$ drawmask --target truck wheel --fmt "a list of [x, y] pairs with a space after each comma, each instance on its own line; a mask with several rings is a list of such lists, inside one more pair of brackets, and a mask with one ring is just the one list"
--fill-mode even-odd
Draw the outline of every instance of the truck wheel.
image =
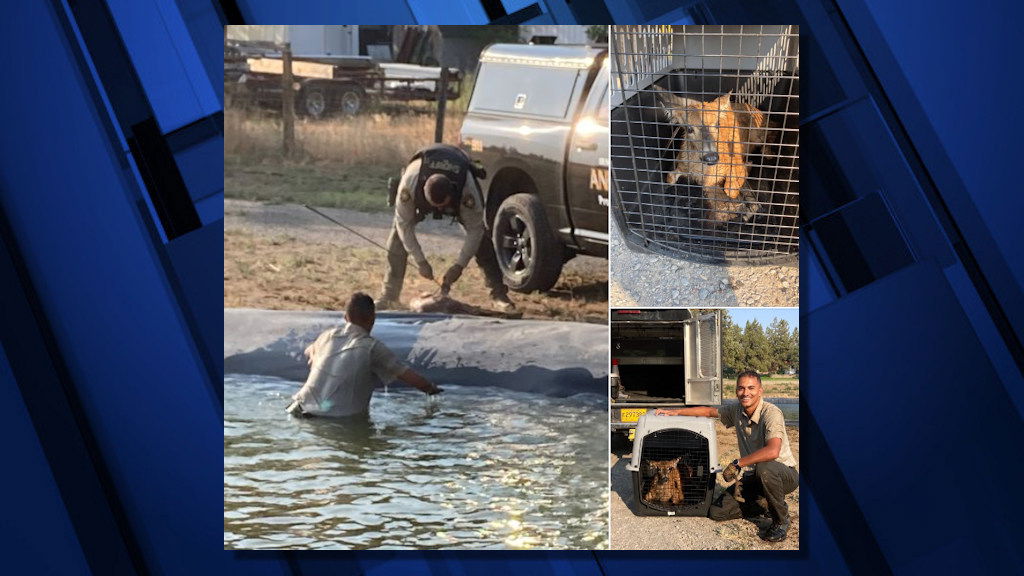
[[362, 109], [363, 94], [359, 89], [352, 87], [345, 87], [340, 94], [340, 109], [343, 115], [348, 116], [356, 116]]
[[308, 117], [319, 120], [326, 116], [329, 110], [329, 104], [328, 95], [324, 87], [314, 86], [303, 88], [302, 95], [301, 108], [303, 113]]
[[563, 245], [551, 230], [540, 201], [532, 194], [520, 193], [506, 198], [497, 210], [492, 228], [492, 237], [498, 262], [507, 285], [514, 291], [524, 293], [547, 290], [554, 286], [560, 276], [563, 263]]

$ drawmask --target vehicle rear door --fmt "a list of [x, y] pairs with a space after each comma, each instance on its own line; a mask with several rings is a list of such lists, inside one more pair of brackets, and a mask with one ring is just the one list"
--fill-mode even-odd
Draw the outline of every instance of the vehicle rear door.
[[720, 405], [722, 400], [721, 353], [721, 330], [719, 313], [708, 313], [686, 321], [687, 342], [684, 352], [684, 362], [686, 366], [685, 401], [687, 405]]

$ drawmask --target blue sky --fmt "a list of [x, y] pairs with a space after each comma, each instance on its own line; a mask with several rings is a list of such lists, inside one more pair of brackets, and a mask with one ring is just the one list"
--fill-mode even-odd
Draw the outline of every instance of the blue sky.
[[733, 321], [742, 328], [748, 320], [756, 319], [766, 328], [774, 318], [778, 317], [786, 320], [789, 324], [791, 328], [799, 326], [799, 308], [727, 308], [728, 311]]

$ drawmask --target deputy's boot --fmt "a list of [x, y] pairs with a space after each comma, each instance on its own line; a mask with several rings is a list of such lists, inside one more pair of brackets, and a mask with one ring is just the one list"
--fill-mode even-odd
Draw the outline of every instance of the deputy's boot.
[[378, 310], [399, 310], [404, 309], [398, 297], [389, 295], [385, 293], [375, 301], [375, 308]]
[[515, 303], [511, 301], [506, 293], [492, 293], [491, 298], [492, 309], [502, 312], [512, 312], [516, 311], [516, 307]]

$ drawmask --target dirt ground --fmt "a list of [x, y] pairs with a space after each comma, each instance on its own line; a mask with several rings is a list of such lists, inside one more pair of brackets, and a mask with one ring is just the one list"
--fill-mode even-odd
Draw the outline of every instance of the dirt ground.
[[[250, 307], [270, 309], [312, 309], [341, 310], [352, 291], [363, 291], [375, 297], [379, 295], [386, 253], [382, 249], [296, 204], [269, 204], [231, 199], [225, 199], [224, 277], [225, 307]], [[579, 256], [566, 264], [559, 282], [547, 293], [509, 294], [526, 318], [533, 318], [606, 323], [608, 302], [607, 279], [607, 260]], [[418, 225], [418, 238], [437, 275], [441, 275], [454, 261], [462, 245], [463, 233], [458, 225], [428, 220]], [[365, 212], [325, 207], [322, 211], [383, 246], [391, 227], [392, 215], [384, 212]], [[461, 280], [452, 288], [452, 297], [471, 304], [489, 306], [489, 298], [480, 270], [471, 262]], [[421, 293], [437, 291], [436, 285], [418, 277], [410, 264], [401, 300], [405, 303]]]
[[[624, 468], [630, 461], [630, 445], [613, 442], [613, 452], [610, 456], [611, 480], [611, 548], [635, 550], [694, 550], [701, 549], [724, 550], [799, 550], [799, 488], [786, 498], [790, 510], [791, 524], [786, 541], [771, 543], [759, 539], [757, 528], [753, 523], [742, 519], [722, 522], [716, 522], [708, 518], [684, 517], [636, 516], [629, 509], [634, 505], [631, 473]], [[720, 462], [729, 462], [739, 457], [734, 429], [726, 429], [720, 422], [716, 424]], [[793, 456], [799, 461], [799, 428], [787, 425], [787, 431]], [[716, 498], [724, 488], [720, 478], [715, 494]]]

